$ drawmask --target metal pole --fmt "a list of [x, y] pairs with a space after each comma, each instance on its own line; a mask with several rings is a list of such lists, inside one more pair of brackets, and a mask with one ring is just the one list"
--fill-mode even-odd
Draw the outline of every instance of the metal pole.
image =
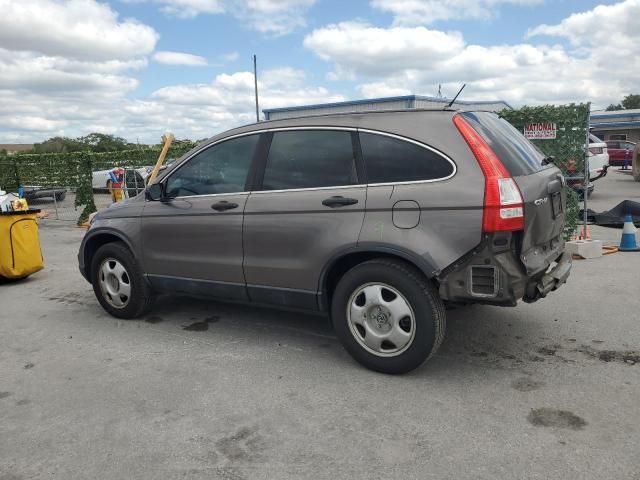
[[255, 97], [256, 120], [256, 122], [260, 122], [259, 111], [258, 89], [257, 72], [257, 61], [256, 56], [254, 53], [253, 58], [254, 75]]
[[587, 210], [587, 202], [589, 182], [589, 137], [590, 115], [590, 103], [588, 103], [587, 106], [586, 139], [586, 142], [584, 154], [584, 160], [583, 205], [583, 236], [585, 240], [587, 236], [587, 221], [588, 217]]

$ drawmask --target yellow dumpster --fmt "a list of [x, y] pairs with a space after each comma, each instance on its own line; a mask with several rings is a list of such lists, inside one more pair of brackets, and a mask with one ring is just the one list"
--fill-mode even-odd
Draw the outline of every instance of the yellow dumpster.
[[44, 268], [44, 263], [41, 251], [36, 215], [40, 210], [28, 210], [24, 211], [0, 212], [0, 277], [14, 279], [23, 278]]

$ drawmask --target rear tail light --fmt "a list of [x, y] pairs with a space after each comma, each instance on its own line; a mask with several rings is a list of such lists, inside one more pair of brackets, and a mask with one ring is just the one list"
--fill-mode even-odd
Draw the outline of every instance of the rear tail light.
[[483, 222], [483, 232], [488, 233], [502, 231], [515, 231], [524, 229], [524, 202], [520, 191], [516, 183], [496, 154], [486, 142], [461, 115], [455, 115], [453, 121], [472, 151], [485, 177], [484, 207]]

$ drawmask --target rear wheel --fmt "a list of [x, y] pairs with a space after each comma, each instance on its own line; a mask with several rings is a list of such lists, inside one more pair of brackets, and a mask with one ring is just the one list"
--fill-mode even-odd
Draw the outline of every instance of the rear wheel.
[[337, 334], [346, 350], [359, 362], [368, 368], [385, 373], [399, 374], [413, 370], [435, 353], [444, 338], [445, 326], [444, 306], [435, 288], [417, 269], [402, 261], [383, 259], [376, 259], [359, 264], [350, 270], [340, 279], [332, 298], [332, 320]]
[[153, 293], [147, 283], [138, 264], [129, 250], [122, 243], [109, 243], [100, 247], [96, 252], [92, 260], [91, 266], [92, 284], [96, 297], [104, 309], [113, 316], [120, 318], [129, 319], [135, 318], [144, 314], [151, 308], [154, 298]]
[[59, 193], [55, 193], [55, 200], [58, 201], [62, 201], [64, 200], [66, 196], [66, 192], [57, 192]]

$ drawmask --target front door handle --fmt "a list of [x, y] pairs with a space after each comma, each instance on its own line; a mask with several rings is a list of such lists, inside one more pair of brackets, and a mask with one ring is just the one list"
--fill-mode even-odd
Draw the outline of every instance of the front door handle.
[[224, 211], [234, 209], [238, 207], [238, 204], [236, 203], [229, 202], [225, 201], [220, 201], [211, 205], [211, 208], [217, 211]]
[[340, 196], [332, 196], [322, 201], [322, 204], [331, 208], [333, 208], [351, 205], [357, 204], [359, 200], [352, 198], [347, 198]]

